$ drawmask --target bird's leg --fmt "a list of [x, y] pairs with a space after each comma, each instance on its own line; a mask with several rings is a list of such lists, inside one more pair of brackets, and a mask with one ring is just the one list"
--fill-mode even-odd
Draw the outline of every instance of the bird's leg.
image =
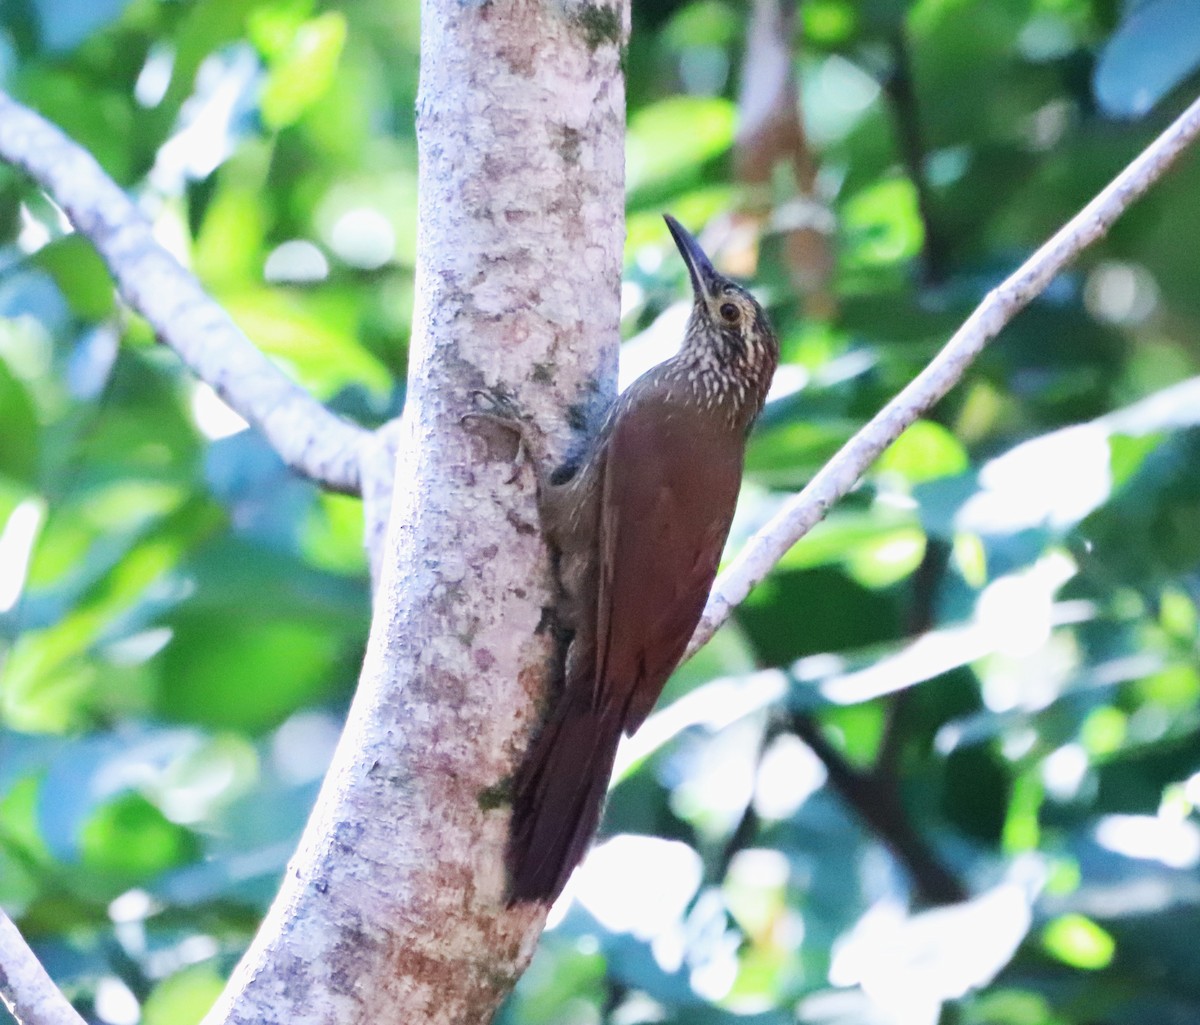
[[[517, 478], [522, 460], [527, 458], [535, 474], [537, 503], [541, 533], [551, 552], [556, 577], [564, 594], [573, 594], [575, 589], [570, 581], [563, 581], [563, 571], [573, 578], [570, 568], [577, 562], [580, 546], [588, 547], [588, 539], [578, 537], [580, 523], [593, 518], [579, 516], [577, 509], [581, 496], [588, 497], [595, 489], [581, 489], [580, 464], [578, 460], [558, 466], [546, 457], [546, 436], [530, 418], [522, 414], [510, 396], [502, 392], [478, 390], [472, 393], [476, 403], [487, 407], [465, 414], [462, 423], [476, 422], [489, 423], [514, 434], [519, 442], [509, 483]], [[565, 616], [566, 627], [573, 630], [574, 616]]]
[[553, 464], [547, 455], [545, 434], [530, 417], [524, 414], [509, 395], [500, 390], [476, 390], [471, 394], [476, 403], [486, 407], [464, 414], [460, 421], [465, 425], [472, 421], [492, 424], [515, 435], [519, 444], [507, 484], [515, 481], [523, 461], [527, 460], [534, 471], [537, 490], [537, 498], [543, 531], [553, 546], [553, 525], [557, 519], [556, 498], [563, 482], [572, 478], [576, 468], [575, 464], [560, 466]]
[[487, 406], [463, 415], [460, 419], [464, 426], [472, 422], [489, 423], [515, 435], [518, 443], [517, 451], [512, 464], [512, 471], [505, 483], [515, 482], [523, 461], [528, 460], [534, 468], [540, 494], [544, 480], [548, 479], [548, 474], [543, 471], [541, 462], [537, 457], [537, 451], [544, 446], [544, 438], [539, 428], [526, 416], [522, 414], [511, 397], [499, 390], [476, 390], [471, 394], [477, 405]]
[[554, 605], [544, 608], [537, 632], [549, 631], [554, 640], [555, 649], [552, 692], [556, 694], [561, 690], [567, 656], [576, 629], [564, 606], [565, 593], [561, 573], [561, 542], [554, 528], [560, 517], [562, 480], [571, 478], [577, 468], [575, 464], [553, 467], [544, 456], [545, 436], [533, 421], [521, 412], [511, 397], [502, 391], [475, 390], [471, 395], [477, 404], [487, 407], [462, 415], [461, 422], [466, 425], [472, 422], [491, 424], [515, 435], [519, 444], [507, 484], [516, 480], [523, 460], [528, 460], [534, 471], [539, 518], [543, 537], [549, 547], [557, 595]]

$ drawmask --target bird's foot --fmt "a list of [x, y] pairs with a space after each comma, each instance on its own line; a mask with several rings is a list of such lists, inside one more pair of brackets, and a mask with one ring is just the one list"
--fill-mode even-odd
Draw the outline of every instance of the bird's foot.
[[490, 424], [516, 435], [518, 444], [511, 472], [505, 483], [511, 484], [517, 479], [522, 463], [527, 460], [532, 462], [536, 445], [540, 439], [538, 428], [521, 412], [512, 397], [503, 391], [477, 389], [470, 394], [478, 408], [461, 416], [460, 421], [465, 427], [473, 422]]
[[503, 386], [493, 389], [475, 389], [471, 391], [470, 396], [477, 409], [464, 415], [463, 420], [478, 417], [505, 424], [515, 431], [520, 431], [518, 424], [527, 424], [529, 418], [521, 411], [512, 395]]

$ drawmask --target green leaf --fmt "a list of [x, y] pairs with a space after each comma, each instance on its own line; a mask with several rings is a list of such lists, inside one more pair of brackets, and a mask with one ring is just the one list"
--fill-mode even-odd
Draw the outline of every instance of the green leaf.
[[1014, 784], [1003, 829], [1003, 845], [1006, 852], [1015, 853], [1036, 850], [1040, 840], [1039, 814], [1044, 800], [1044, 791], [1041, 781], [1031, 772], [1019, 777]]
[[1117, 433], [1110, 436], [1111, 469], [1114, 492], [1121, 488], [1129, 478], [1135, 474], [1149, 454], [1155, 450], [1163, 441], [1162, 434], [1129, 435]]
[[40, 249], [34, 258], [34, 263], [50, 273], [76, 316], [84, 320], [95, 321], [103, 319], [111, 314], [115, 305], [115, 293], [113, 283], [107, 268], [90, 243], [78, 234], [70, 234], [54, 241]]
[[872, 512], [838, 512], [819, 523], [789, 550], [777, 565], [778, 570], [809, 568], [823, 565], [868, 563], [903, 550], [903, 561], [908, 562], [914, 548], [918, 553], [925, 536], [910, 513]]
[[194, 858], [198, 850], [195, 839], [189, 831], [168, 821], [156, 807], [139, 794], [127, 793], [98, 809], [84, 826], [80, 838], [81, 860], [89, 869], [127, 884], [153, 878], [165, 869], [177, 866]]
[[[217, 290], [227, 287], [238, 287], [248, 280], [255, 280], [262, 274], [265, 227], [263, 206], [256, 192], [240, 185], [226, 187], [222, 185], [208, 206], [194, 248], [195, 270], [207, 287]], [[263, 173], [257, 162], [244, 156], [236, 160], [239, 182], [244, 183], [245, 177]]]
[[918, 420], [903, 432], [899, 438], [885, 451], [876, 464], [875, 472], [898, 474], [911, 483], [918, 483], [966, 472], [969, 467], [969, 459], [965, 447], [951, 432], [941, 425], [928, 420]]
[[1111, 963], [1116, 947], [1115, 941], [1109, 933], [1090, 919], [1078, 914], [1067, 914], [1055, 918], [1046, 925], [1042, 933], [1042, 943], [1047, 952], [1064, 963], [1077, 968], [1094, 971], [1105, 968]]
[[42, 798], [43, 778], [41, 772], [24, 775], [9, 786], [0, 798], [0, 842], [27, 871], [31, 872], [51, 861], [51, 856], [39, 828], [39, 805]]
[[606, 974], [606, 959], [598, 950], [584, 950], [581, 944], [563, 941], [561, 937], [552, 936], [543, 944], [529, 969], [521, 979], [512, 1003], [518, 1012], [517, 1021], [524, 1025], [549, 1025], [572, 1020], [572, 1013], [577, 1014], [582, 1006], [598, 1005], [603, 998]]
[[854, 551], [846, 564], [847, 570], [856, 581], [869, 588], [880, 589], [888, 587], [906, 578], [918, 568], [924, 556], [926, 541], [924, 532], [915, 526], [890, 532], [888, 536], [874, 538]]
[[85, 698], [96, 679], [96, 671], [84, 656], [104, 623], [102, 618], [93, 612], [69, 615], [48, 629], [22, 633], [12, 647], [0, 671], [0, 716], [7, 725], [26, 731], [63, 732], [82, 723]]
[[844, 203], [840, 224], [843, 235], [842, 265], [849, 270], [859, 270], [903, 263], [918, 255], [924, 243], [924, 227], [917, 204], [917, 193], [911, 182], [905, 178], [894, 177], [882, 180], [858, 192]]
[[626, 141], [626, 188], [631, 192], [695, 169], [696, 165], [723, 153], [732, 143], [736, 114], [735, 106], [726, 99], [676, 96], [658, 102], [637, 112], [630, 117]]
[[134, 137], [132, 99], [125, 90], [114, 89], [112, 83], [73, 73], [71, 69], [36, 64], [27, 68], [22, 78], [23, 92], [36, 97], [38, 113], [48, 119], [94, 156], [105, 171], [119, 183], [128, 183], [137, 157], [130, 144]]
[[366, 571], [366, 557], [362, 539], [363, 525], [363, 507], [359, 499], [322, 492], [318, 497], [304, 523], [300, 540], [301, 549], [312, 566], [335, 573], [358, 576]]
[[851, 763], [863, 769], [869, 769], [877, 755], [885, 724], [883, 703], [877, 702], [868, 702], [854, 705], [832, 706], [821, 712], [821, 722], [834, 730], [839, 748]]
[[315, 0], [277, 0], [277, 2], [257, 7], [249, 13], [246, 22], [247, 35], [268, 59], [274, 61], [287, 51], [292, 44], [299, 29], [311, 16]]
[[1043, 994], [1025, 990], [1002, 988], [981, 994], [963, 1020], [969, 1025], [1056, 1025], [1064, 1020], [1052, 1014], [1051, 1005]]
[[811, 0], [800, 7], [804, 34], [807, 39], [823, 47], [833, 47], [846, 43], [852, 36], [857, 26], [858, 16], [855, 5], [847, 0]]
[[798, 487], [803, 485], [854, 432], [860, 424], [856, 421], [823, 416], [807, 417], [798, 416], [783, 424], [767, 427], [752, 436], [746, 456], [746, 473], [778, 487]]
[[224, 987], [224, 979], [208, 965], [194, 965], [170, 976], [156, 985], [142, 1005], [141, 1025], [197, 1025], [209, 1011]]
[[279, 129], [295, 122], [329, 89], [335, 77], [346, 38], [346, 19], [341, 13], [332, 10], [300, 26], [286, 51], [274, 61], [260, 100], [263, 119], [270, 128]]
[[324, 398], [349, 385], [367, 386], [383, 392], [392, 386], [391, 376], [381, 362], [358, 344], [348, 310], [340, 310], [317, 298], [310, 299], [299, 294], [256, 289], [224, 297], [225, 305], [240, 327], [255, 344], [294, 369], [302, 382]]
[[1087, 716], [1081, 727], [1080, 740], [1089, 753], [1095, 757], [1103, 757], [1117, 752], [1124, 745], [1128, 728], [1128, 716], [1117, 707], [1103, 706], [1095, 709]]
[[181, 23], [173, 34], [176, 49], [171, 79], [164, 101], [168, 107], [174, 107], [183, 102], [193, 89], [197, 72], [207, 56], [242, 33], [248, 14], [257, 7], [264, 6], [260, 0], [198, 0], [187, 8]]
[[277, 619], [235, 618], [229, 608], [210, 612], [181, 611], [169, 619], [174, 636], [161, 655], [161, 687], [157, 707], [168, 718], [216, 727], [258, 731], [276, 725], [299, 706], [326, 692], [342, 639], [318, 624]]
[[9, 369], [5, 361], [0, 360], [0, 474], [31, 486], [35, 484], [39, 459], [40, 436], [37, 409], [25, 386]]

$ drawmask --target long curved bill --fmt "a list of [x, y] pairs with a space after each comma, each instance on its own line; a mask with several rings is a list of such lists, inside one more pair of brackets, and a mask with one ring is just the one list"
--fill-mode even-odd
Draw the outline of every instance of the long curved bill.
[[696, 298], [710, 296], [718, 276], [709, 259], [694, 237], [671, 215], [663, 214], [664, 218], [676, 245], [687, 266]]

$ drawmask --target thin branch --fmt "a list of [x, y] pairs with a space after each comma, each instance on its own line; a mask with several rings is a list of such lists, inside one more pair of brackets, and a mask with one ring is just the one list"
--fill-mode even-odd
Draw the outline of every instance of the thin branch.
[[[912, 594], [907, 616], [906, 635], [914, 640], [931, 630], [935, 624], [937, 597], [950, 561], [951, 547], [946, 541], [931, 536], [927, 539], [924, 555], [912, 578], [911, 585]], [[904, 742], [904, 715], [914, 693], [913, 688], [906, 688], [886, 698], [884, 726], [872, 772], [877, 779], [894, 786], [898, 784], [898, 770]]]
[[1012, 318], [1046, 288], [1053, 278], [1086, 248], [1104, 236], [1120, 215], [1166, 173], [1183, 151], [1200, 135], [1200, 98], [1025, 263], [983, 301], [927, 367], [846, 444], [744, 547], [717, 581], [687, 652], [688, 657], [701, 647], [788, 550], [828, 513], [833, 504], [849, 492], [877, 457], [926, 410], [948, 393], [986, 346]]
[[893, 66], [883, 83], [884, 92], [892, 107], [899, 150], [908, 175], [916, 190], [918, 210], [924, 227], [925, 237], [921, 258], [924, 283], [933, 285], [940, 284], [945, 276], [948, 251], [947, 241], [934, 214], [931, 190], [925, 166], [925, 146], [921, 126], [919, 105], [912, 73], [911, 53], [905, 28], [902, 24], [891, 38]]
[[[727, 839], [716, 862], [711, 879], [714, 884], [719, 884], [725, 877], [736, 854], [753, 843], [760, 826], [760, 818], [755, 808], [753, 788], [744, 808], [742, 815]], [[776, 738], [785, 731], [786, 723], [782, 715], [774, 713], [769, 716], [759, 740], [754, 762], [754, 777], [757, 778], [767, 752]]]
[[122, 190], [112, 182], [92, 156], [44, 119], [0, 92], [0, 159], [20, 168], [58, 204], [81, 235], [89, 239], [107, 265], [125, 301], [151, 324], [158, 338], [171, 347], [190, 368], [246, 420], [258, 428], [288, 467], [329, 489], [354, 495], [360, 492], [359, 452], [370, 433], [336, 416], [294, 382], [249, 341], [226, 312], [205, 293], [194, 276], [155, 240], [149, 224]]
[[73, 1007], [51, 979], [12, 921], [0, 910], [0, 998], [13, 1016], [22, 1025], [85, 1025], [85, 1021]]
[[829, 742], [814, 719], [800, 712], [790, 717], [789, 727], [818, 757], [826, 769], [830, 786], [904, 867], [920, 896], [933, 904], [957, 903], [966, 900], [968, 895], [964, 886], [941, 862], [911, 823], [897, 789], [869, 773], [858, 770]]

